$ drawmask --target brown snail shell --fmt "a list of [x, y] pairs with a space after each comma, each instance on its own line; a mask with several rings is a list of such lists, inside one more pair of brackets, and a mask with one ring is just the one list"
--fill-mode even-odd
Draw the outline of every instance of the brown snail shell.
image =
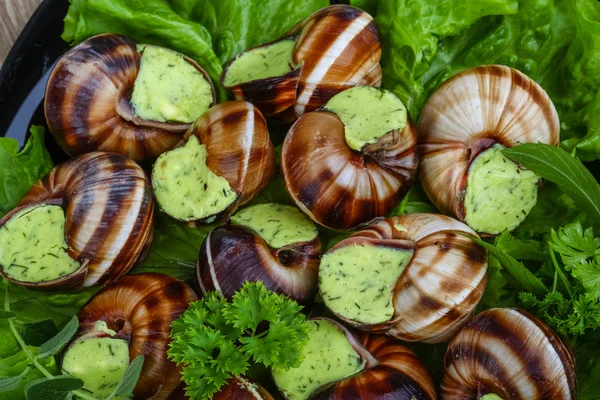
[[95, 332], [94, 322], [104, 321], [108, 328], [116, 331], [115, 338], [122, 339], [129, 343], [129, 352], [131, 361], [140, 355], [145, 355], [144, 364], [138, 381], [133, 391], [136, 398], [155, 399], [166, 399], [169, 395], [180, 383], [180, 369], [167, 356], [171, 323], [186, 310], [190, 302], [197, 300], [195, 293], [183, 282], [167, 275], [155, 273], [147, 273], [127, 276], [101, 290], [82, 308], [78, 315], [80, 326], [78, 336], [109, 337], [107, 333]]
[[548, 95], [537, 83], [519, 71], [505, 66], [487, 65], [466, 70], [450, 78], [432, 95], [423, 108], [418, 127], [420, 158], [420, 179], [429, 198], [441, 212], [454, 216], [461, 220], [465, 220], [464, 197], [469, 167], [479, 154], [497, 144], [512, 148], [521, 143], [542, 143], [558, 146], [560, 125], [557, 113]]
[[223, 211], [218, 214], [199, 220], [187, 222], [192, 225], [199, 225], [215, 221], [223, 221], [240, 206], [244, 204], [266, 186], [275, 173], [275, 157], [266, 122], [260, 110], [250, 103], [243, 101], [229, 101], [212, 107], [190, 127], [181, 141], [176, 147], [184, 145], [192, 135], [196, 136], [201, 144], [206, 146], [207, 155], [206, 164], [211, 171], [218, 176], [227, 180], [232, 189], [237, 195], [236, 201]]
[[226, 298], [231, 298], [246, 281], [262, 281], [269, 290], [285, 294], [303, 305], [313, 301], [317, 290], [317, 277], [321, 251], [321, 245], [318, 237], [308, 242], [295, 243], [278, 249], [272, 248], [255, 232], [243, 226], [225, 225], [210, 232], [203, 242], [196, 270], [198, 282], [202, 292], [217, 291]]
[[[160, 154], [174, 146], [191, 124], [163, 122], [142, 119], [134, 114], [130, 101], [135, 80], [139, 72], [141, 55], [136, 48], [136, 41], [116, 34], [102, 34], [91, 38], [70, 49], [58, 62], [51, 74], [46, 88], [45, 107], [46, 121], [51, 132], [61, 147], [71, 156], [94, 151], [104, 151], [121, 153], [137, 161], [156, 159]], [[208, 74], [192, 59], [183, 56], [186, 61], [203, 74], [211, 86], [213, 94], [213, 104], [215, 104], [215, 92]]]
[[[223, 387], [213, 396], [212, 400], [274, 400], [270, 393], [259, 384], [244, 376], [237, 376], [230, 379], [227, 384]], [[185, 395], [185, 384], [183, 383], [173, 391], [167, 400], [189, 400], [190, 398]]]
[[133, 161], [119, 154], [96, 152], [79, 156], [54, 168], [48, 175], [31, 187], [15, 208], [0, 220], [0, 227], [18, 211], [37, 204], [60, 205], [65, 209], [65, 235], [69, 256], [81, 263], [81, 267], [71, 274], [54, 280], [39, 282], [16, 281], [5, 274], [1, 267], [0, 273], [13, 283], [33, 289], [72, 289], [84, 286], [91, 286], [108, 284], [124, 275], [135, 265], [142, 262], [152, 241], [153, 223], [153, 203], [151, 186], [148, 178], [142, 169]]
[[[356, 233], [334, 246], [329, 252], [353, 244], [364, 244], [408, 249], [413, 248], [414, 252], [410, 261], [402, 272], [394, 287], [392, 300], [394, 314], [388, 322], [371, 325], [346, 318], [342, 315], [336, 314], [346, 322], [360, 329], [384, 333], [394, 338], [410, 342], [419, 341], [427, 343], [437, 343], [449, 340], [469, 319], [482, 296], [487, 282], [487, 260], [486, 251], [467, 236], [478, 237], [468, 226], [454, 219], [442, 215], [414, 213], [379, 221]], [[327, 298], [323, 298], [327, 307]]]
[[[261, 46], [292, 38], [297, 40], [292, 56], [295, 67], [291, 72], [282, 76], [256, 80], [233, 86], [224, 86], [224, 79], [229, 66], [235, 59], [225, 66], [221, 82], [224, 88], [232, 91], [237, 99], [243, 99], [253, 102], [267, 116], [277, 116], [286, 121], [292, 121], [306, 113], [315, 110], [323, 105], [334, 95], [344, 90], [358, 85], [379, 86], [381, 82], [381, 67], [379, 63], [381, 56], [381, 46], [379, 34], [372, 16], [357, 8], [347, 5], [333, 5], [317, 11], [294, 27], [279, 40]], [[256, 47], [245, 51], [253, 51]]]
[[380, 138], [376, 144], [366, 146], [359, 152], [352, 150], [347, 144], [344, 134], [344, 125], [338, 116], [333, 113], [325, 111], [316, 111], [303, 116], [292, 126], [285, 139], [282, 150], [281, 165], [282, 176], [287, 190], [296, 204], [300, 208], [316, 222], [329, 228], [340, 230], [355, 229], [392, 211], [414, 182], [418, 160], [416, 149], [416, 133], [409, 115], [407, 125], [400, 131], [394, 131]]
[[576, 399], [575, 355], [566, 342], [541, 321], [524, 311], [510, 308], [497, 308], [482, 312], [473, 318], [450, 343], [444, 359], [444, 376], [442, 382], [442, 397], [449, 400], [479, 397], [492, 392], [504, 399], [526, 400], [557, 399]]

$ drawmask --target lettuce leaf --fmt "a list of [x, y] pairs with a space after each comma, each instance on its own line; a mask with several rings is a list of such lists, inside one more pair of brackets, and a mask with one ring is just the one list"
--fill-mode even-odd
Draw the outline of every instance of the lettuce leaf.
[[18, 142], [11, 138], [0, 138], [0, 218], [11, 210], [30, 187], [52, 169], [53, 164], [49, 154], [44, 146], [44, 129], [39, 126], [31, 126], [31, 136], [22, 150], [18, 152]]
[[65, 20], [65, 26], [62, 38], [71, 44], [76, 44], [94, 35], [104, 33], [116, 33], [128, 36], [140, 42], [164, 46], [178, 51], [194, 59], [206, 70], [215, 82], [219, 82], [223, 64], [244, 49], [275, 39], [312, 12], [329, 4], [327, 0], [126, 0], [70, 0], [71, 4]]

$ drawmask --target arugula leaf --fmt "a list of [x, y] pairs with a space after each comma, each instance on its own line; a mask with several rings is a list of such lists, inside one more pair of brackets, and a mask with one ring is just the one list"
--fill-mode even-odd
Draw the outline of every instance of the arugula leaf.
[[217, 292], [210, 292], [201, 300], [191, 303], [188, 310], [172, 323], [171, 340], [168, 357], [182, 367], [182, 378], [186, 385], [186, 392], [189, 397], [197, 399], [210, 399], [231, 377], [246, 373], [252, 361], [269, 366], [275, 364], [288, 368], [299, 364], [302, 349], [308, 338], [308, 328], [305, 315], [301, 313], [302, 307], [287, 297], [267, 290], [262, 282], [247, 283], [235, 294], [231, 303], [221, 298]]
[[413, 213], [436, 213], [437, 209], [433, 205], [428, 198], [419, 182], [416, 182], [410, 189], [401, 202], [391, 214], [390, 216], [396, 216]]
[[600, 186], [587, 168], [578, 160], [561, 149], [545, 144], [531, 144], [523, 144], [513, 148], [507, 148], [502, 151], [507, 157], [533, 171], [547, 180], [556, 184], [561, 190], [569, 195], [590, 218], [600, 224]]
[[39, 126], [32, 126], [30, 130], [31, 136], [22, 150], [18, 152], [18, 142], [11, 138], [0, 138], [0, 218], [14, 208], [17, 203], [30, 187], [49, 172], [53, 166], [50, 156], [44, 146], [44, 129]]
[[53, 320], [51, 319], [46, 319], [33, 323], [23, 324], [20, 334], [24, 341], [28, 345], [35, 346], [39, 346], [57, 334], [58, 330]]

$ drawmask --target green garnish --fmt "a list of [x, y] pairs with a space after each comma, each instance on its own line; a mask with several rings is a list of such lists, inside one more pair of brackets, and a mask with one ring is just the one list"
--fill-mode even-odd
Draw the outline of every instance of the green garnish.
[[168, 357], [179, 365], [183, 365], [182, 378], [187, 385], [186, 392], [193, 399], [211, 399], [227, 381], [231, 377], [245, 373], [248, 369], [251, 363], [260, 363], [264, 365], [287, 369], [298, 366], [302, 360], [301, 352], [308, 339], [309, 328], [305, 315], [301, 313], [302, 307], [288, 297], [267, 290], [262, 282], [247, 282], [233, 297], [231, 302], [221, 298], [217, 292], [210, 292], [201, 300], [191, 303], [187, 311], [172, 324], [171, 341]]

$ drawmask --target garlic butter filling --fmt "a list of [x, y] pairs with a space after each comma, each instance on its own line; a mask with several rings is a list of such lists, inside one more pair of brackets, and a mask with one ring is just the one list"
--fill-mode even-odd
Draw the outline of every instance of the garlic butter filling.
[[502, 154], [503, 145], [496, 145], [478, 155], [469, 167], [466, 192], [464, 200], [465, 214], [465, 222], [478, 233], [499, 234], [506, 229], [512, 230], [519, 226], [537, 202], [539, 177], [532, 171], [524, 169]]
[[138, 49], [142, 54], [140, 62], [140, 68], [134, 84], [131, 101], [135, 114], [144, 119], [162, 122], [192, 123], [208, 110], [213, 100], [212, 86], [205, 76], [179, 53], [159, 47], [138, 45]]
[[161, 209], [173, 218], [184, 221], [188, 221], [208, 218], [225, 210], [237, 199], [237, 194], [232, 189], [228, 181], [212, 172], [207, 165], [207, 154], [206, 147], [200, 143], [196, 136], [191, 136], [185, 145], [164, 153], [158, 158], [153, 168], [152, 177], [152, 184], [155, 197]]
[[0, 266], [9, 277], [16, 280], [28, 282], [41, 282], [53, 280], [73, 273], [80, 268], [80, 264], [68, 255], [68, 245], [65, 239], [65, 214], [61, 207], [53, 205], [36, 205], [19, 211], [0, 228]]
[[231, 217], [231, 223], [235, 225], [239, 225], [247, 227], [255, 232], [272, 248], [281, 248], [296, 243], [308, 242], [315, 239], [318, 235], [318, 231], [316, 227], [309, 218], [298, 209], [294, 207], [271, 203], [260, 204], [245, 208], [239, 211]]
[[302, 351], [304, 358], [298, 367], [286, 370], [273, 367], [273, 377], [276, 384], [288, 400], [305, 400], [318, 388], [329, 383], [341, 380], [363, 370], [365, 363], [350, 344], [344, 332], [331, 322], [324, 320], [308, 320], [310, 330], [308, 341]]
[[331, 250], [323, 256], [319, 271], [319, 283], [320, 293], [327, 307], [335, 313], [346, 318], [360, 323], [373, 324], [387, 322], [393, 317], [394, 309], [392, 302], [393, 290], [397, 281], [413, 255], [413, 250], [363, 244], [353, 244]]
[[285, 39], [272, 44], [263, 46], [247, 51], [243, 52], [236, 57], [227, 68], [223, 81], [223, 86], [230, 87], [256, 80], [282, 76], [292, 71], [293, 67], [292, 55], [296, 42], [292, 39]]
[[345, 126], [345, 139], [350, 148], [357, 151], [361, 151], [365, 145], [376, 143], [382, 137], [390, 132], [402, 130], [407, 125], [408, 115], [406, 107], [391, 91], [365, 86], [348, 89], [332, 97], [325, 106], [324, 110], [336, 113]]

